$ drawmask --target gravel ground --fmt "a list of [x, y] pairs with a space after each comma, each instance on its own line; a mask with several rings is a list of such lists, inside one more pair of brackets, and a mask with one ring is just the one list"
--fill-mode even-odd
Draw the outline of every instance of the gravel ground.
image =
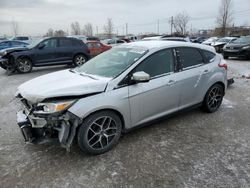
[[229, 77], [235, 77], [235, 82], [228, 90], [221, 107], [218, 112], [211, 114], [202, 113], [199, 109], [177, 115], [168, 119], [137, 130], [122, 136], [120, 142], [114, 149], [107, 153], [99, 156], [89, 156], [81, 153], [76, 143], [69, 154], [62, 148], [56, 145], [36, 145], [25, 144], [16, 123], [16, 105], [12, 100], [18, 85], [34, 77], [65, 68], [65, 67], [35, 69], [31, 74], [6, 76], [4, 71], [0, 70], [0, 146], [0, 179], [1, 187], [80, 187], [90, 188], [95, 187], [199, 187], [226, 187], [245, 188], [250, 187], [250, 90], [250, 79], [241, 76], [250, 74], [250, 61], [236, 60], [228, 60], [229, 68]]

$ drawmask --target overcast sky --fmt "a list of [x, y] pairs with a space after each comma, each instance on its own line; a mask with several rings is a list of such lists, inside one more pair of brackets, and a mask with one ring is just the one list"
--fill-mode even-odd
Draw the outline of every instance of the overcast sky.
[[[60, 29], [70, 32], [70, 23], [77, 20], [82, 26], [87, 22], [93, 23], [95, 33], [98, 25], [99, 33], [103, 31], [103, 26], [106, 22], [108, 18], [112, 18], [115, 28], [115, 33], [124, 34], [125, 30], [125, 23], [128, 23], [128, 32], [135, 34], [149, 32], [157, 32], [157, 21], [159, 18], [160, 28], [160, 33], [166, 33], [170, 31], [170, 26], [168, 23], [169, 18], [183, 11], [187, 12], [191, 19], [188, 25], [190, 30], [191, 25], [193, 29], [209, 29], [214, 27], [220, 4], [220, 0], [135, 0], [0, 0], [0, 35], [12, 35], [11, 22], [14, 20], [18, 22], [20, 35], [42, 35], [46, 33], [49, 28]], [[250, 25], [250, 0], [233, 0], [234, 22], [235, 25]]]

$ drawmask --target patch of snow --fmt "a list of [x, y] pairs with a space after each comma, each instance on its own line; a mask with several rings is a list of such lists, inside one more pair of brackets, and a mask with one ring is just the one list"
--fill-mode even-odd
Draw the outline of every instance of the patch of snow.
[[222, 102], [222, 107], [229, 108], [233, 108], [233, 103], [229, 100], [224, 98]]

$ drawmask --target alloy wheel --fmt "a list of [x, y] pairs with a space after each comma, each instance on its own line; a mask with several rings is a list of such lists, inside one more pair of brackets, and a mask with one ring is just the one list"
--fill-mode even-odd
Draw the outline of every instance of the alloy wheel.
[[208, 96], [208, 105], [210, 109], [217, 109], [220, 105], [222, 101], [223, 97], [223, 92], [221, 88], [219, 87], [214, 87], [210, 92]]
[[81, 55], [80, 55], [78, 56], [77, 56], [75, 60], [75, 64], [78, 66], [83, 65], [86, 61], [85, 57]]
[[30, 71], [31, 67], [30, 61], [26, 59], [23, 59], [19, 61], [18, 65], [18, 69], [22, 72], [26, 72]]
[[88, 130], [87, 133], [87, 137], [88, 143], [91, 148], [95, 150], [102, 149], [108, 146], [115, 138], [118, 133], [117, 130], [117, 125], [114, 119], [108, 116], [104, 116], [97, 119], [90, 125]]

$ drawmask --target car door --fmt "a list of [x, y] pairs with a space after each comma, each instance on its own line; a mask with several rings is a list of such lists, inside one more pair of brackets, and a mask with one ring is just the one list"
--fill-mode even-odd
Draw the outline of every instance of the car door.
[[35, 48], [32, 49], [32, 53], [34, 57], [35, 62], [33, 62], [37, 65], [55, 64], [56, 57], [57, 39], [55, 38], [50, 38], [52, 39], [47, 39], [38, 44]]
[[185, 108], [192, 105], [196, 104], [200, 102], [200, 94], [202, 90], [203, 86], [203, 81], [204, 75], [205, 75], [210, 71], [206, 69], [204, 59], [199, 49], [195, 48], [187, 47], [182, 47], [180, 48], [176, 48], [176, 51], [178, 59], [180, 66], [180, 70], [177, 74], [179, 78], [180, 78], [179, 83], [181, 87], [180, 102], [180, 108]]
[[86, 44], [90, 52], [90, 54], [92, 57], [96, 55], [95, 46], [94, 48], [94, 43], [90, 42], [89, 42]]
[[72, 42], [70, 38], [60, 38], [58, 39], [59, 45], [56, 51], [56, 61], [59, 63], [63, 63], [72, 62], [73, 56], [73, 54], [75, 47], [74, 47]]
[[133, 72], [143, 71], [151, 76], [150, 81], [146, 83], [142, 83], [134, 84], [129, 86], [129, 97], [131, 116], [131, 121], [132, 125], [138, 125], [140, 124], [178, 110], [179, 99], [180, 89], [176, 76], [174, 72], [174, 68], [175, 60], [172, 49], [164, 49], [153, 54], [147, 58], [136, 67]]
[[95, 42], [96, 55], [97, 55], [103, 52], [102, 50], [102, 46], [99, 42]]

